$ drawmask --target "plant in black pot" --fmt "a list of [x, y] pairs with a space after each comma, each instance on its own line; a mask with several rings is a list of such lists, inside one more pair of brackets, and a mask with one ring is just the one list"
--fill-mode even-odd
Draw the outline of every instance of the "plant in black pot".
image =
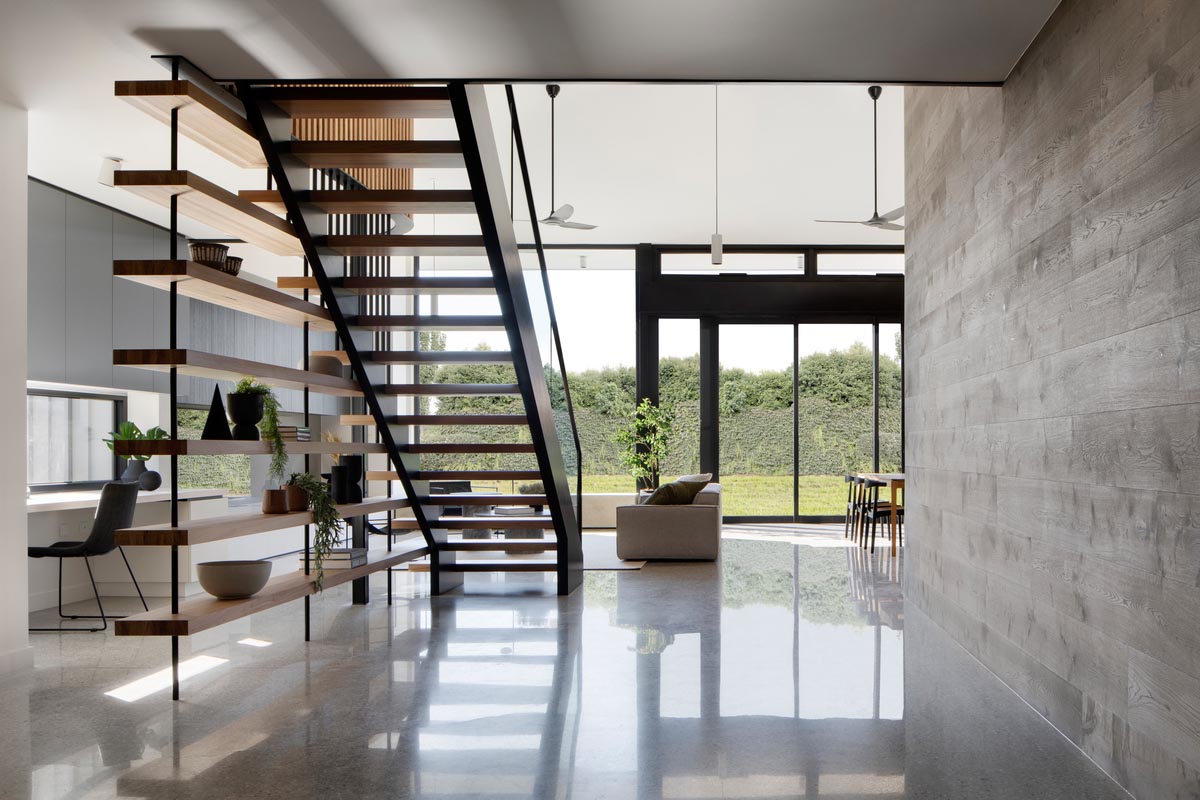
[[[159, 488], [162, 482], [161, 475], [155, 471], [147, 470], [145, 463], [151, 456], [142, 454], [128, 456], [126, 467], [120, 478], [122, 482], [137, 482], [140, 488], [146, 491], [153, 491]], [[157, 425], [143, 432], [134, 422], [125, 421], [114, 431], [110, 432], [110, 438], [103, 440], [110, 450], [115, 452], [117, 441], [154, 441], [168, 439], [170, 435]]]
[[227, 396], [227, 405], [230, 419], [233, 423], [233, 438], [237, 440], [256, 441], [260, 439], [259, 422], [264, 421], [263, 434], [272, 426], [272, 416], [276, 427], [278, 418], [278, 405], [270, 386], [248, 376], [241, 379]]
[[312, 565], [316, 575], [315, 584], [318, 591], [322, 588], [324, 558], [337, 546], [340, 536], [340, 517], [329, 491], [329, 486], [311, 473], [294, 473], [289, 480], [289, 486], [296, 487], [306, 495], [309, 509], [313, 514]]
[[[524, 495], [544, 495], [545, 491], [543, 482], [538, 481], [524, 483], [518, 484], [517, 489], [519, 494]], [[532, 504], [530, 506], [535, 514], [541, 514], [543, 510], [543, 504]]]

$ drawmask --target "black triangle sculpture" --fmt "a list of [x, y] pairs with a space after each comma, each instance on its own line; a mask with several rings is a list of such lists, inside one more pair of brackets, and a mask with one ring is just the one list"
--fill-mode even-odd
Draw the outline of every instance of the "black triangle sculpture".
[[206, 423], [201, 436], [205, 440], [231, 440], [233, 436], [227, 420], [225, 409], [220, 394], [219, 386], [215, 386], [213, 398]]

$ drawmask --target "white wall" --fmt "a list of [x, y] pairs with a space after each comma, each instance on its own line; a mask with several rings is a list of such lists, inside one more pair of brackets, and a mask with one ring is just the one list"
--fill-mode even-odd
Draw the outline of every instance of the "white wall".
[[[27, 318], [27, 112], [0, 101], [0, 217], [5, 227], [5, 242], [0, 257], [0, 340], [4, 345], [0, 350], [0, 415], [10, 442], [24, 442], [26, 438], [25, 401]], [[3, 600], [0, 604], [0, 675], [32, 665], [32, 652], [28, 639], [27, 568], [27, 523], [25, 509], [26, 465], [23, 451], [0, 459], [0, 584]]]

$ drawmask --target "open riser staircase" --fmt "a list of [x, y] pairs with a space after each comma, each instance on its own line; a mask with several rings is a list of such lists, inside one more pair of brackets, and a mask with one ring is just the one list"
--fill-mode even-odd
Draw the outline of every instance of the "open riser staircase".
[[[280, 278], [280, 289], [312, 293], [328, 311], [342, 349], [329, 354], [347, 363], [364, 396], [341, 422], [355, 426], [364, 441], [377, 440], [386, 452], [387, 469], [368, 469], [367, 481], [397, 484], [411, 502], [412, 517], [393, 520], [387, 536], [420, 534], [431, 551], [428, 568], [435, 594], [459, 584], [465, 572], [554, 571], [560, 594], [570, 593], [581, 581], [582, 559], [579, 519], [572, 498], [545, 370], [551, 358], [539, 348], [534, 311], [523, 272], [483, 86], [456, 84], [446, 86], [358, 85], [315, 86], [237, 82], [236, 94], [244, 103], [248, 125], [261, 144], [272, 188], [241, 193], [242, 198], [291, 222], [309, 274]], [[422, 335], [452, 331], [501, 331], [508, 337], [508, 351], [439, 351], [421, 348]], [[453, 118], [458, 140], [424, 141], [373, 139], [391, 122], [416, 118]], [[479, 234], [398, 234], [411, 214], [470, 215], [478, 220]], [[401, 274], [401, 256], [415, 260], [472, 256], [485, 263], [490, 275]], [[441, 364], [503, 364], [505, 382], [439, 383], [421, 381]], [[429, 166], [465, 169], [470, 190], [412, 190], [410, 170]], [[440, 298], [463, 295], [494, 298], [499, 313], [462, 315], [431, 313]], [[431, 469], [423, 462], [452, 455], [487, 455], [490, 464], [517, 459], [520, 469]], [[509, 398], [505, 413], [471, 414], [442, 413], [448, 398]], [[442, 498], [440, 490], [496, 486], [508, 482], [542, 482], [541, 495], [467, 491]], [[487, 507], [542, 506], [545, 512], [511, 517], [486, 512]], [[337, 138], [297, 140], [300, 129]], [[419, 431], [437, 432], [422, 443]]]

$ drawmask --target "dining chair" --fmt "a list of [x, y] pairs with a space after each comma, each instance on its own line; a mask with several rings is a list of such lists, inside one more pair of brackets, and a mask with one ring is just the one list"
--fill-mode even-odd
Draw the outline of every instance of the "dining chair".
[[[107, 554], [115, 550], [119, 551], [136, 589], [144, 609], [148, 609], [144, 596], [122, 548], [115, 543], [115, 531], [132, 526], [139, 485], [135, 482], [112, 482], [103, 486], [97, 510], [89, 536], [83, 541], [62, 541], [46, 546], [28, 548], [29, 558], [58, 558], [58, 614], [63, 620], [100, 619], [103, 624], [99, 627], [77, 628], [28, 628], [33, 632], [97, 632], [106, 630], [108, 620], [124, 618], [116, 615], [105, 614], [90, 562], [90, 558]], [[100, 615], [64, 614], [62, 607], [62, 583], [63, 559], [83, 558], [99, 610]]]
[[864, 492], [863, 515], [866, 525], [861, 546], [867, 547], [866, 532], [869, 531], [870, 541], [870, 552], [874, 552], [877, 527], [881, 520], [890, 523], [894, 515], [896, 520], [896, 529], [897, 544], [902, 544], [902, 536], [904, 509], [902, 505], [894, 506], [888, 501], [880, 501], [879, 496], [879, 489], [887, 486], [886, 482], [869, 479], [864, 479]]

